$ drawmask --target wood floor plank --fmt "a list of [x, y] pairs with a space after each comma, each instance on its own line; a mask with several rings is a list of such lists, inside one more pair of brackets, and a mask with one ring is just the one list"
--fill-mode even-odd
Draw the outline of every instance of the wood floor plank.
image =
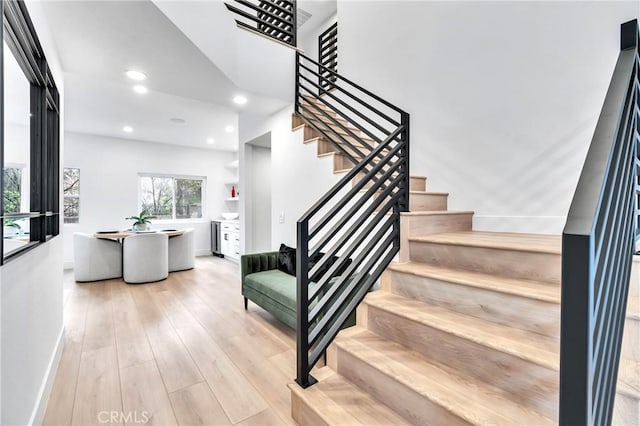
[[82, 351], [84, 332], [89, 301], [89, 290], [85, 287], [78, 287], [77, 289], [69, 288], [64, 311], [64, 324], [65, 328], [64, 347], [48, 403], [48, 407], [43, 420], [43, 425], [70, 425], [72, 418], [74, 401]]
[[262, 357], [257, 350], [250, 351], [246, 348], [255, 347], [251, 340], [246, 340], [239, 336], [225, 343], [224, 350], [234, 361], [234, 362], [251, 382], [261, 393], [263, 397], [274, 410], [277, 415], [281, 418], [284, 424], [292, 424], [292, 420], [290, 416], [291, 405], [290, 404], [290, 393], [287, 387], [278, 386], [274, 388], [273, 383], [290, 383], [293, 378], [282, 372], [266, 358]]
[[43, 421], [43, 425], [70, 425], [72, 418], [76, 387], [82, 351], [82, 343], [70, 341], [66, 341], [65, 346], [60, 361], [49, 400], [47, 409]]
[[277, 415], [275, 413], [273, 409], [267, 409], [237, 424], [236, 426], [278, 426], [282, 425], [282, 419]]
[[133, 286], [132, 291], [134, 300], [140, 312], [146, 312], [141, 318], [156, 361], [168, 392], [172, 392], [194, 384], [204, 380], [190, 355], [168, 320], [154, 303], [147, 290], [142, 286]]
[[228, 417], [234, 424], [267, 409], [268, 405], [247, 379], [222, 350], [209, 336], [201, 326], [194, 326], [177, 329], [178, 333], [190, 352]]
[[109, 282], [106, 281], [99, 284], [90, 286], [90, 293], [89, 310], [88, 308], [84, 336], [84, 341], [83, 350], [86, 351], [115, 345], [115, 334], [111, 301], [111, 296], [109, 286]]
[[146, 425], [167, 426], [177, 424], [170, 401], [167, 394], [155, 360], [151, 360], [120, 369], [120, 373], [123, 407], [123, 411], [127, 425], [134, 425], [143, 421]]
[[[72, 420], [73, 425], [105, 425], [105, 419], [111, 419], [111, 413], [122, 413], [122, 405], [116, 349], [114, 345], [82, 352], [77, 388], [75, 394], [75, 399]], [[110, 424], [122, 424], [120, 417], [116, 417]]]
[[226, 416], [222, 408], [206, 383], [202, 382], [172, 393], [169, 396], [180, 425], [209, 425], [214, 426], [232, 424]]
[[115, 335], [117, 346], [119, 367], [124, 368], [139, 363], [145, 362], [153, 359], [153, 354], [135, 305], [128, 288], [124, 286], [113, 286], [112, 293]]
[[[148, 418], [147, 424], [217, 424], [270, 425], [294, 424], [290, 414], [288, 385], [293, 379], [293, 349], [295, 345], [295, 332], [273, 318], [269, 313], [254, 305], [247, 312], [243, 309], [238, 265], [217, 257], [196, 258], [196, 269], [172, 274], [163, 282], [129, 286], [120, 279], [89, 283], [74, 283], [72, 273], [65, 273], [65, 347], [45, 416], [46, 425], [83, 425], [101, 424], [99, 416], [110, 423], [112, 410], [116, 424], [137, 420], [128, 413], [136, 413], [140, 421], [144, 410], [163, 413]], [[172, 407], [173, 420], [166, 409], [167, 399]]]

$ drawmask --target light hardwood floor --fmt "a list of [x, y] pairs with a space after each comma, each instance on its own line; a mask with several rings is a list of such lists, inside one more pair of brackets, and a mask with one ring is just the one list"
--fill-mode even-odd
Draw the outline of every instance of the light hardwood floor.
[[287, 385], [295, 378], [295, 333], [260, 308], [250, 303], [248, 312], [244, 311], [240, 289], [239, 266], [228, 261], [212, 257], [198, 258], [194, 270], [170, 274], [167, 280], [153, 284], [128, 285], [119, 279], [92, 283], [75, 283], [72, 273], [65, 273], [65, 345], [44, 420], [44, 425], [102, 425], [106, 424], [187, 425], [272, 425], [293, 424], [290, 414], [290, 393]]

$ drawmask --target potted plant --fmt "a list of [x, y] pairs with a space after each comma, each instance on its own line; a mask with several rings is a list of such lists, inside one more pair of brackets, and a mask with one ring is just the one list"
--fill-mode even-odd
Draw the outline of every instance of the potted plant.
[[141, 211], [138, 216], [132, 216], [125, 218], [128, 220], [134, 220], [133, 229], [135, 231], [144, 231], [148, 230], [148, 226], [151, 222], [150, 219], [154, 219], [157, 217], [150, 215], [145, 211]]

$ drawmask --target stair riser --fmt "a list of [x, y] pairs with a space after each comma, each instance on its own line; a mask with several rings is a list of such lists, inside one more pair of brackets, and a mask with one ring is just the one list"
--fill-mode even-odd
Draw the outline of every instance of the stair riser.
[[[410, 177], [410, 191], [419, 191], [426, 192], [426, 178], [416, 177]], [[363, 174], [359, 173], [352, 181], [352, 185], [356, 184], [363, 178]], [[367, 183], [363, 189], [368, 189], [371, 185], [371, 183]]]
[[460, 418], [435, 402], [409, 388], [402, 383], [374, 368], [363, 360], [340, 348], [339, 343], [335, 352], [337, 357], [337, 371], [358, 386], [368, 392], [374, 397], [388, 406], [413, 424], [432, 425], [469, 425], [469, 423]]
[[556, 284], [560, 284], [561, 256], [557, 254], [530, 252], [524, 252], [515, 250], [474, 247], [451, 244], [440, 244], [428, 242], [410, 241], [410, 256], [411, 260], [439, 266], [457, 268], [508, 277], [546, 282]]
[[333, 168], [334, 172], [340, 172], [346, 170], [350, 170], [354, 165], [355, 164], [344, 155], [340, 154], [334, 154], [333, 159]]
[[448, 195], [421, 194], [411, 193], [409, 199], [410, 211], [446, 211], [448, 207]]
[[426, 178], [416, 177], [411, 177], [410, 182], [410, 191], [422, 191], [422, 192], [426, 191]]
[[[318, 156], [320, 156], [333, 153], [337, 153], [341, 152], [340, 149], [331, 143], [323, 139], [319, 139], [317, 142], [317, 152]], [[343, 144], [340, 144], [340, 147], [344, 150], [350, 152], [359, 156], [361, 154], [356, 154], [354, 149]], [[368, 151], [361, 147], [357, 148], [366, 155]]]
[[558, 379], [558, 372], [518, 357], [429, 326], [369, 305], [367, 309], [367, 329], [387, 339], [394, 341], [426, 356], [430, 359], [502, 389], [520, 403], [528, 406], [551, 418], [557, 417]]
[[307, 425], [330, 426], [310, 407], [302, 399], [297, 393], [292, 391], [291, 394], [291, 416], [298, 425]]
[[471, 231], [473, 214], [470, 213], [466, 214], [449, 214], [416, 216], [408, 215], [401, 215], [401, 241], [399, 258], [399, 262], [408, 262], [410, 259], [410, 251], [409, 238], [416, 236], [421, 236], [438, 233], [447, 232]]
[[[448, 196], [439, 194], [432, 194], [424, 195], [410, 194], [410, 211], [447, 211], [447, 200]], [[438, 232], [444, 232], [443, 230]], [[414, 206], [419, 206], [417, 208]]]
[[421, 216], [421, 215], [412, 216], [408, 215], [401, 216], [401, 229], [408, 238], [439, 233], [471, 231], [472, 225], [473, 213], [465, 213], [463, 214], [434, 214]]
[[625, 321], [622, 343], [622, 351], [621, 356], [628, 359], [640, 362], [640, 321], [632, 318], [627, 318]]
[[381, 278], [382, 288], [398, 295], [412, 299], [418, 300], [482, 319], [540, 334], [548, 337], [559, 338], [560, 304], [552, 303], [505, 293], [492, 291], [488, 289], [468, 286], [464, 285], [387, 269]]
[[638, 425], [640, 420], [640, 400], [628, 395], [617, 393], [614, 406], [612, 425]]

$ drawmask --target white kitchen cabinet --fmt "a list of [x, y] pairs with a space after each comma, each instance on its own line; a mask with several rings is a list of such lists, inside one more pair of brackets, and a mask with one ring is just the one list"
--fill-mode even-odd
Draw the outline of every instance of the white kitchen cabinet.
[[227, 258], [238, 261], [240, 257], [239, 223], [231, 222], [222, 222], [221, 253]]

